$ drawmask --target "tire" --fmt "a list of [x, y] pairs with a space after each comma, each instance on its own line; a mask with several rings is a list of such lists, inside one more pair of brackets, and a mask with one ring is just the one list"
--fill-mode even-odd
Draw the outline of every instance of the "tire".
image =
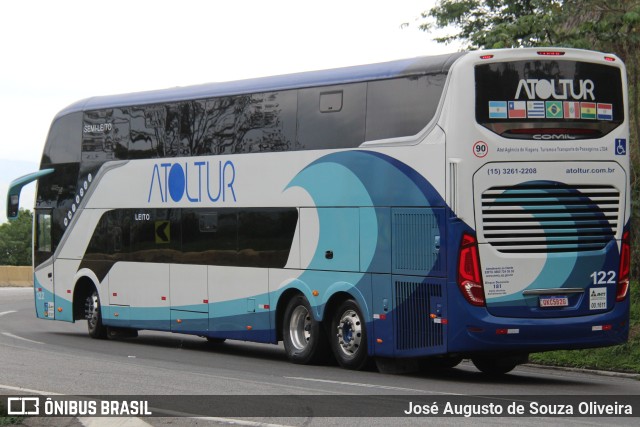
[[333, 353], [337, 361], [343, 368], [353, 370], [362, 370], [367, 364], [369, 359], [367, 348], [367, 339], [366, 324], [360, 309], [356, 301], [349, 299], [342, 303], [333, 314], [331, 325], [331, 333], [330, 342]]
[[85, 301], [85, 318], [87, 319], [88, 333], [91, 338], [99, 339], [103, 339], [107, 338], [107, 329], [103, 324], [102, 317], [102, 313], [99, 295], [95, 288]]
[[528, 355], [517, 355], [519, 356], [496, 357], [481, 357], [473, 358], [472, 361], [478, 370], [487, 375], [496, 376], [503, 375], [513, 370], [518, 365], [526, 362], [528, 358]]
[[435, 357], [421, 360], [420, 363], [421, 370], [425, 371], [434, 372], [452, 369], [462, 362], [463, 358], [458, 356], [451, 356], [449, 357]]
[[301, 295], [297, 295], [290, 300], [285, 310], [284, 316], [282, 333], [284, 346], [287, 357], [291, 362], [298, 364], [308, 364], [324, 362], [328, 355], [328, 347], [326, 335], [322, 327], [321, 323], [314, 319], [310, 305], [307, 299]]

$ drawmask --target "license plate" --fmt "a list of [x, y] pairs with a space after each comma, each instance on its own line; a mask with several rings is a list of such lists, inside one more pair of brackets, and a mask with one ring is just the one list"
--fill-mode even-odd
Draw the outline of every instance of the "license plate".
[[565, 307], [569, 305], [567, 296], [540, 296], [539, 303], [540, 307]]

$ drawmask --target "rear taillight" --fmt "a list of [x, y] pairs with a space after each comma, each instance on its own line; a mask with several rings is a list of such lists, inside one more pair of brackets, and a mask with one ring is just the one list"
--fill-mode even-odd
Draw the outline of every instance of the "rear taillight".
[[623, 301], [626, 297], [628, 293], [630, 280], [630, 263], [631, 261], [630, 234], [627, 230], [623, 235], [621, 247], [620, 264], [617, 287], [616, 298], [617, 302]]
[[474, 306], [485, 306], [485, 301], [484, 290], [482, 280], [478, 250], [477, 241], [474, 236], [467, 234], [463, 234], [459, 252], [458, 265], [458, 285], [460, 290], [467, 301]]

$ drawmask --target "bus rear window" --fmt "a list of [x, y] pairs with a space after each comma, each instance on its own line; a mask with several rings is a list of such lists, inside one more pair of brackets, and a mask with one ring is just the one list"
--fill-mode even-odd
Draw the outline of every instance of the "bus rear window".
[[476, 97], [476, 122], [505, 138], [551, 140], [566, 140], [599, 138], [609, 133], [624, 121], [623, 89], [621, 71], [616, 67], [592, 63], [556, 60], [533, 60], [529, 61], [498, 62], [479, 65], [475, 67]]

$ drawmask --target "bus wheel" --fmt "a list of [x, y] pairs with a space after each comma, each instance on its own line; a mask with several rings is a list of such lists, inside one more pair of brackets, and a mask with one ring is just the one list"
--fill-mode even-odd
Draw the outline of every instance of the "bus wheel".
[[513, 370], [518, 364], [526, 363], [528, 359], [528, 355], [520, 355], [516, 356], [496, 357], [482, 357], [472, 358], [472, 361], [478, 370], [485, 374], [494, 376], [503, 375]]
[[444, 357], [436, 357], [424, 359], [420, 361], [420, 366], [422, 370], [434, 372], [439, 371], [452, 369], [458, 365], [462, 362], [463, 358], [459, 356], [446, 356]]
[[316, 363], [326, 358], [327, 349], [326, 336], [320, 323], [314, 319], [310, 305], [307, 299], [301, 295], [297, 295], [289, 301], [284, 314], [283, 329], [283, 337], [284, 347], [288, 358], [292, 363], [303, 364]]
[[354, 300], [349, 299], [342, 303], [334, 313], [331, 326], [331, 347], [335, 357], [338, 362], [343, 368], [357, 370], [364, 368], [368, 361], [367, 342], [366, 326], [361, 312], [357, 304]]
[[93, 338], [102, 339], [107, 338], [107, 329], [103, 324], [102, 319], [100, 299], [96, 289], [95, 288], [85, 301], [85, 316], [87, 320], [89, 336]]

